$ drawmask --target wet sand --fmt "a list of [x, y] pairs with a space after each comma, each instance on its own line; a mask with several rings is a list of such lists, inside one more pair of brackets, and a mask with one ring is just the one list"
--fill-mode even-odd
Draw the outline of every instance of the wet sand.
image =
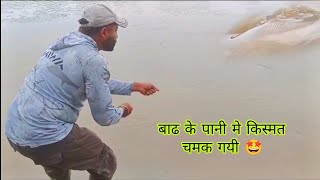
[[[206, 180], [219, 179], [256, 180], [269, 179], [276, 180], [299, 179], [303, 180], [320, 179], [319, 132], [320, 120], [320, 73], [319, 68], [320, 46], [316, 45], [302, 51], [294, 51], [282, 54], [270, 53], [264, 56], [226, 59], [225, 34], [231, 27], [242, 19], [256, 13], [269, 13], [289, 2], [204, 2], [110, 2], [110, 6], [129, 20], [128, 29], [119, 29], [119, 40], [114, 52], [104, 54], [110, 62], [113, 77], [125, 80], [154, 82], [162, 91], [152, 97], [144, 97], [136, 93], [129, 97], [114, 96], [114, 105], [128, 101], [134, 105], [134, 113], [129, 117], [121, 120], [119, 124], [109, 127], [101, 127], [93, 121], [87, 102], [77, 123], [94, 130], [114, 151], [118, 159], [118, 168], [114, 179], [125, 180], [143, 180], [149, 179], [160, 180], [197, 179]], [[37, 62], [39, 57], [47, 47], [61, 35], [77, 28], [76, 21], [83, 8], [91, 3], [85, 2], [1, 2], [1, 168], [1, 180], [40, 180], [48, 179], [41, 167], [34, 165], [32, 161], [11, 150], [6, 140], [4, 129], [8, 108], [26, 75]], [[157, 131], [157, 122], [178, 122], [183, 124], [187, 117], [197, 123], [216, 122], [223, 117], [229, 125], [237, 118], [244, 124], [247, 119], [252, 118], [260, 122], [282, 122], [288, 124], [286, 136], [246, 136], [244, 130], [241, 136], [234, 135], [229, 128], [226, 136], [207, 136], [199, 131], [194, 137], [182, 133], [175, 137], [163, 137]], [[235, 137], [241, 142], [239, 155], [221, 154], [215, 147], [212, 154], [186, 154], [179, 145], [183, 141], [227, 141]], [[245, 143], [254, 137], [263, 143], [263, 149], [259, 155], [253, 156], [247, 154], [244, 148]], [[89, 178], [87, 172], [72, 171], [73, 179], [84, 180]], [[315, 6], [317, 2], [308, 2]]]

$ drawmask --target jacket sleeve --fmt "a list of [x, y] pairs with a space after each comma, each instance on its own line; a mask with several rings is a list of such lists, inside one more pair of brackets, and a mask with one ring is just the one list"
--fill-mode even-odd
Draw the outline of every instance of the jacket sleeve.
[[99, 125], [104, 126], [109, 126], [118, 123], [122, 116], [123, 112], [123, 108], [115, 108], [113, 105], [112, 98], [109, 81], [110, 75], [107, 65], [106, 61], [102, 55], [97, 55], [88, 60], [88, 61], [83, 68], [83, 72], [85, 87], [86, 94], [92, 115], [94, 119]]
[[130, 96], [133, 90], [133, 82], [130, 82], [113, 79], [111, 79], [110, 78], [109, 83], [111, 94], [122, 95], [126, 95]]

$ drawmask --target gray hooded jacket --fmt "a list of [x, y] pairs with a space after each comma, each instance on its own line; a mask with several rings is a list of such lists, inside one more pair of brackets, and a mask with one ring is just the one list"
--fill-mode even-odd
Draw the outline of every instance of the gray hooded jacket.
[[71, 32], [49, 47], [36, 65], [26, 78], [22, 87], [21, 87], [10, 108], [6, 125], [6, 135], [13, 142], [22, 146], [28, 146], [35, 147], [53, 143], [59, 141], [68, 135], [77, 120], [84, 101], [88, 100], [93, 118], [99, 124], [103, 126], [107, 126], [118, 123], [122, 116], [123, 112], [123, 108], [115, 108], [112, 103], [112, 98], [111, 94], [126, 95], [130, 95], [133, 87], [133, 83], [110, 79], [110, 75], [106, 59], [99, 53], [95, 41], [91, 38], [79, 32]]

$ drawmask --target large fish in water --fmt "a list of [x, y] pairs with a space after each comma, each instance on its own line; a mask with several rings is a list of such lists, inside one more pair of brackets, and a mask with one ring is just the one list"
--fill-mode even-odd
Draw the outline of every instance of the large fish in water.
[[319, 42], [320, 38], [320, 12], [304, 6], [293, 6], [289, 8], [280, 9], [271, 15], [255, 18], [241, 24], [229, 31], [230, 39], [236, 43], [236, 47], [232, 48], [229, 55], [234, 56], [238, 56], [254, 54], [273, 53], [302, 48]]

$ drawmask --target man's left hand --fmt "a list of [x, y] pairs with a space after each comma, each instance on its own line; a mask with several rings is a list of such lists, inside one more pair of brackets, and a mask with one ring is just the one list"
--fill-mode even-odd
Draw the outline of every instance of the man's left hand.
[[153, 94], [157, 92], [158, 91], [160, 90], [157, 87], [150, 83], [143, 83], [135, 82], [133, 86], [133, 91], [135, 91], [139, 92], [143, 95], [144, 95], [148, 96]]

